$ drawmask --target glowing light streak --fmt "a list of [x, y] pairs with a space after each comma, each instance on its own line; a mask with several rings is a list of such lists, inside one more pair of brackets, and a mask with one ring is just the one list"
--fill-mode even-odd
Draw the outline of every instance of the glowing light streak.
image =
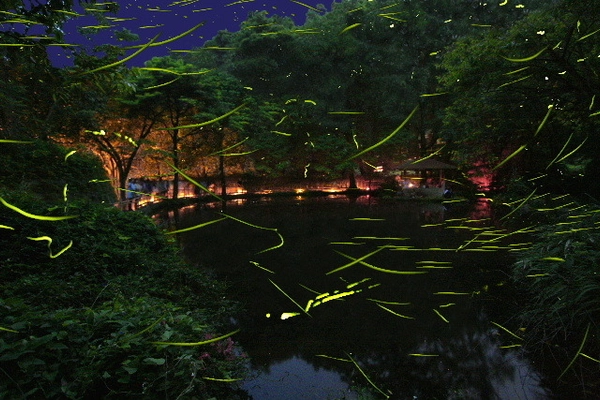
[[410, 353], [409, 356], [420, 357], [439, 357], [439, 355], [437, 354], [432, 354], [414, 353]]
[[502, 57], [505, 59], [512, 62], [526, 62], [531, 61], [538, 57], [544, 52], [546, 51], [548, 47], [547, 46], [545, 47], [537, 53], [529, 57], [521, 58], [514, 58]]
[[72, 247], [73, 243], [72, 239], [68, 245], [55, 254], [53, 254], [51, 247], [51, 245], [53, 241], [49, 236], [43, 236], [39, 237], [28, 237], [28, 239], [35, 241], [48, 241], [49, 256], [53, 259], [58, 257]]
[[265, 227], [250, 223], [226, 214], [222, 213], [220, 214], [224, 216], [235, 221], [254, 228], [262, 230], [270, 231], [276, 233], [280, 240], [280, 243], [276, 245], [266, 249], [262, 250], [257, 253], [258, 254], [264, 253], [282, 247], [284, 244], [284, 240], [283, 236], [279, 233], [277, 228], [273, 228]]
[[383, 250], [386, 247], [381, 247], [376, 250], [365, 255], [357, 259], [337, 251], [336, 252], [352, 260], [351, 262], [344, 265], [328, 272], [327, 271], [326, 275], [329, 275], [340, 271], [358, 263], [361, 263], [368, 258], [377, 253]]
[[303, 312], [307, 315], [312, 317], [306, 310], [284, 291], [274, 282], [270, 279], [269, 278], [269, 282], [273, 285], [283, 294], [299, 308]]
[[151, 342], [151, 344], [159, 346], [172, 346], [187, 347], [191, 347], [203, 345], [213, 343], [225, 339], [238, 333], [241, 329], [238, 329], [227, 334], [207, 340], [203, 341], [190, 343], [186, 342], [165, 342], [161, 341]]
[[205, 126], [210, 125], [221, 120], [226, 118], [235, 113], [246, 106], [245, 103], [224, 114], [211, 120], [200, 123], [179, 126], [167, 128], [163, 128], [163, 130], [172, 130], [183, 129], [196, 128]]
[[351, 160], [360, 156], [380, 146], [389, 140], [397, 134], [412, 118], [415, 114], [418, 109], [418, 106], [416, 106], [404, 121], [390, 134], [382, 140], [375, 144], [350, 157], [347, 161]]
[[307, 8], [314, 11], [319, 12], [319, 13], [324, 11], [306, 4], [296, 0], [289, 0], [292, 2]]
[[362, 23], [358, 22], [344, 28], [339, 34], [342, 34], [352, 29], [354, 29], [362, 25]]
[[448, 321], [438, 310], [434, 309], [433, 310], [444, 322], [449, 323], [449, 319]]
[[394, 315], [405, 319], [409, 319], [414, 320], [415, 318], [411, 316], [409, 316], [402, 314], [396, 312], [378, 303], [375, 303], [377, 306], [390, 313]]
[[66, 216], [45, 216], [33, 214], [25, 211], [7, 202], [0, 196], [0, 203], [1, 203], [8, 208], [28, 218], [33, 219], [47, 221], [60, 221], [70, 219], [78, 217], [74, 215]]
[[494, 325], [519, 340], [525, 340], [512, 332], [506, 328], [497, 323], [493, 321], [490, 321], [490, 323]]
[[186, 232], [201, 228], [209, 225], [228, 219], [225, 217], [217, 219], [216, 219], [190, 227], [177, 230], [168, 232], [165, 233], [167, 234], [177, 234]]

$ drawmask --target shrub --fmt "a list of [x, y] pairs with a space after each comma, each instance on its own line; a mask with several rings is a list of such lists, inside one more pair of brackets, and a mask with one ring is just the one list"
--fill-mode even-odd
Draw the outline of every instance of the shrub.
[[[163, 398], [180, 396], [184, 398], [236, 398], [228, 383], [244, 376], [245, 359], [232, 338], [196, 346], [164, 345], [152, 342], [196, 343], [228, 333], [227, 322], [238, 307], [224, 298], [225, 286], [206, 271], [184, 263], [174, 243], [165, 236], [148, 217], [101, 204], [102, 190], [94, 192], [85, 189], [91, 178], [104, 180], [103, 170], [98, 172], [92, 159], [70, 156], [65, 163], [66, 150], [52, 144], [18, 145], [10, 155], [2, 153], [0, 160], [9, 160], [4, 167], [6, 174], [0, 178], [0, 195], [6, 204], [0, 206], [0, 344], [0, 398]], [[49, 221], [35, 216], [76, 216], [67, 220]], [[67, 183], [72, 192], [65, 201], [62, 190]], [[13, 207], [31, 214], [24, 215]]]
[[99, 159], [83, 151], [78, 151], [67, 157], [69, 150], [51, 142], [36, 140], [26, 144], [3, 144], [0, 153], [0, 187], [14, 191], [27, 192], [48, 203], [58, 203], [63, 201], [63, 190], [68, 183], [68, 197], [71, 201], [76, 200], [86, 200], [112, 204], [116, 199], [114, 192], [107, 180], [106, 174]]
[[[224, 379], [242, 376], [244, 359], [231, 341], [227, 351], [219, 343], [199, 347], [157, 346], [152, 341], [198, 342], [225, 332], [226, 322], [237, 307], [224, 298], [225, 285], [217, 281], [207, 272], [183, 262], [174, 245], [168, 241], [149, 218], [137, 213], [127, 213], [111, 207], [88, 204], [68, 211], [79, 216], [70, 220], [45, 223], [18, 215], [10, 221], [19, 229], [0, 238], [2, 265], [0, 272], [0, 327], [7, 329], [0, 332], [0, 369], [7, 376], [0, 385], [0, 398], [43, 397], [91, 398], [95, 392], [103, 397], [169, 394], [192, 393], [199, 399], [219, 392], [219, 398], [227, 398], [222, 384], [201, 377]], [[46, 235], [56, 238], [56, 249], [61, 248], [69, 238], [74, 244], [59, 257], [50, 258], [47, 245], [26, 239], [30, 235]], [[18, 251], [20, 246], [27, 246], [24, 251]]]
[[9, 299], [0, 303], [3, 327], [11, 331], [4, 331], [0, 343], [0, 369], [5, 376], [0, 381], [0, 398], [86, 398], [129, 397], [162, 398], [186, 394], [197, 398], [224, 397], [228, 392], [207, 378], [227, 379], [242, 376], [244, 365], [238, 349], [229, 341], [230, 350], [226, 351], [212, 344], [190, 347], [153, 345], [152, 341], [197, 342], [214, 332], [207, 327], [206, 316], [199, 312], [187, 310], [167, 301], [150, 297], [142, 297], [134, 299], [119, 298], [87, 309], [64, 309], [48, 312], [33, 311], [17, 300]]
[[600, 276], [597, 263], [600, 258], [600, 233], [597, 229], [600, 222], [600, 209], [579, 209], [578, 214], [566, 212], [556, 219], [553, 224], [539, 225], [536, 230], [534, 243], [530, 249], [521, 254], [513, 269], [514, 279], [528, 292], [530, 300], [525, 307], [523, 318], [534, 332], [536, 337], [544, 341], [552, 341], [558, 338], [570, 338], [573, 334], [579, 337], [589, 323], [595, 324], [600, 316]]

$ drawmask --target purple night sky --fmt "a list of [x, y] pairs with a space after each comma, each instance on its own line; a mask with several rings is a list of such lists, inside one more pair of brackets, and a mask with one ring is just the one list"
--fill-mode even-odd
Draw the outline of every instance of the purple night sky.
[[[205, 21], [205, 24], [190, 34], [167, 45], [149, 48], [129, 62], [129, 66], [139, 66], [152, 57], [169, 55], [171, 50], [188, 50], [202, 45], [205, 41], [214, 37], [219, 30], [237, 31], [250, 12], [265, 9], [270, 15], [290, 16], [298, 26], [304, 23], [306, 14], [311, 8], [316, 8], [318, 4], [323, 4], [329, 11], [333, 0], [304, 0], [300, 1], [290, 0], [179, 0], [164, 1], [155, 0], [120, 2], [120, 9], [117, 15], [106, 15], [112, 19], [110, 28], [99, 31], [89, 39], [77, 33], [77, 27], [98, 25], [93, 17], [76, 17], [67, 22], [64, 28], [65, 33], [64, 42], [92, 47], [99, 44], [106, 43], [118, 44], [112, 32], [126, 28], [140, 36], [140, 41], [132, 43], [127, 41], [124, 45], [137, 45], [146, 43], [160, 32], [159, 42], [180, 34]], [[49, 52], [54, 65], [59, 67], [72, 65], [69, 47], [49, 47]], [[75, 10], [82, 11], [81, 7]]]

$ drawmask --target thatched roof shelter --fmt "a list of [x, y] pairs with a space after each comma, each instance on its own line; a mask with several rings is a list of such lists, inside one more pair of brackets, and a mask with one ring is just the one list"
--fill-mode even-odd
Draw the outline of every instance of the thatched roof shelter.
[[392, 168], [389, 174], [396, 176], [396, 181], [402, 180], [401, 186], [408, 190], [416, 190], [418, 195], [429, 197], [442, 197], [446, 189], [446, 183], [444, 175], [449, 171], [458, 169], [455, 165], [448, 164], [433, 158], [427, 158], [420, 160], [408, 161]]

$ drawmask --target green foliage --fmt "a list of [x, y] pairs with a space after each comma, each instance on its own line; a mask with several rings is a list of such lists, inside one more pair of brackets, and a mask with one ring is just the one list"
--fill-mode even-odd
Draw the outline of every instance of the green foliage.
[[51, 142], [33, 141], [27, 144], [0, 143], [0, 188], [25, 191], [35, 194], [45, 201], [57, 205], [64, 205], [65, 201], [63, 194], [64, 186], [68, 184], [67, 202], [86, 200], [98, 202], [103, 201], [109, 203], [114, 202], [114, 196], [110, 183], [106, 182], [106, 175], [99, 160], [90, 154], [85, 148], [69, 155], [70, 151]]
[[[467, 165], [483, 160], [491, 167], [499, 165], [517, 149], [524, 149], [498, 170], [507, 185], [507, 193], [497, 199], [513, 213], [508, 219], [519, 226], [535, 226], [534, 244], [529, 250], [519, 253], [513, 272], [514, 281], [525, 290], [527, 300], [522, 317], [529, 329], [531, 340], [541, 344], [567, 340], [567, 347], [572, 351], [590, 322], [594, 328], [600, 309], [600, 284], [597, 273], [597, 260], [600, 255], [597, 206], [580, 206], [578, 201], [557, 194], [597, 194], [596, 173], [598, 166], [595, 147], [585, 143], [597, 129], [595, 93], [597, 87], [598, 41], [592, 39], [597, 28], [597, 1], [578, 2], [561, 1], [550, 3], [516, 21], [503, 31], [495, 29], [488, 34], [463, 38], [457, 41], [441, 62], [445, 72], [439, 79], [444, 88], [452, 93], [453, 104], [445, 110], [445, 131], [456, 161]], [[588, 341], [596, 350], [599, 343]]]
[[[526, 328], [526, 336], [531, 351], [550, 351], [559, 361], [561, 369], [580, 352], [595, 354], [600, 348], [597, 338], [598, 326], [596, 322], [600, 316], [600, 282], [597, 261], [600, 256], [600, 233], [597, 228], [600, 223], [600, 209], [597, 204], [582, 204], [581, 199], [567, 194], [555, 195], [544, 191], [544, 186], [538, 183], [537, 187], [525, 179], [519, 179], [510, 184], [506, 193], [496, 199], [500, 211], [507, 213], [504, 218], [509, 225], [517, 227], [530, 226], [531, 246], [516, 253], [516, 261], [512, 268], [511, 277], [522, 298], [522, 307], [518, 316], [521, 324]], [[591, 333], [583, 351], [577, 348], [589, 327]], [[588, 372], [579, 372], [586, 376]]]
[[[24, 31], [13, 30], [10, 13], [0, 16], [2, 41], [10, 45], [0, 48], [0, 123], [4, 139], [73, 137], [83, 129], [101, 129], [100, 122], [128, 120], [140, 130], [83, 137], [111, 159], [120, 188], [124, 186], [140, 147], [153, 144], [155, 154], [170, 158], [175, 168], [192, 169], [205, 157], [217, 157], [224, 177], [224, 148], [244, 155], [261, 175], [335, 179], [357, 169], [350, 157], [388, 138], [385, 145], [365, 154], [371, 164], [431, 153], [447, 143], [445, 152], [465, 167], [483, 161], [499, 169], [511, 183], [505, 203], [519, 222], [537, 225], [535, 245], [520, 254], [514, 281], [524, 284], [532, 300], [524, 315], [538, 339], [571, 338], [594, 324], [600, 313], [597, 269], [599, 209], [577, 208], [544, 197], [546, 190], [568, 190], [558, 176], [577, 176], [581, 187], [597, 190], [592, 173], [600, 169], [594, 145], [584, 145], [598, 129], [598, 1], [529, 1], [526, 8], [504, 2], [351, 0], [333, 4], [331, 13], [309, 13], [306, 26], [296, 27], [291, 19], [253, 13], [236, 33], [223, 32], [189, 56], [155, 58], [140, 69], [128, 70], [122, 62], [125, 48], [106, 44], [93, 50], [103, 57], [78, 51], [73, 69], [57, 70], [50, 65], [44, 45], [26, 37], [29, 24], [41, 24], [60, 41], [60, 27], [73, 7], [71, 0], [19, 8], [26, 2], [8, 1], [5, 8], [18, 12]], [[0, 143], [0, 196], [14, 206], [40, 216], [78, 216], [61, 222], [33, 219], [2, 206], [0, 249], [0, 373], [0, 397], [123, 397], [150, 395], [226, 396], [208, 378], [231, 379], [239, 372], [240, 360], [230, 339], [203, 349], [155, 346], [152, 341], [197, 342], [223, 331], [223, 322], [234, 307], [222, 299], [223, 287], [204, 271], [183, 264], [174, 248], [148, 218], [92, 203], [114, 202], [100, 165], [90, 156], [69, 152], [46, 141], [20, 145]], [[85, 11], [102, 19], [105, 11], [115, 11], [117, 3], [90, 4]], [[388, 136], [418, 104], [418, 111], [399, 135]], [[115, 34], [119, 40], [135, 40], [135, 33], [124, 30]], [[528, 183], [547, 173], [536, 189]], [[156, 136], [156, 130], [167, 136], [168, 146]]]
[[534, 245], [528, 250], [519, 255], [519, 259], [514, 268], [514, 280], [526, 290], [530, 299], [527, 303], [522, 317], [531, 331], [531, 337], [546, 342], [554, 342], [562, 340], [573, 340], [572, 344], [576, 344], [579, 333], [584, 331], [588, 323], [594, 324], [600, 316], [600, 278], [598, 274], [597, 261], [600, 256], [600, 233], [596, 230], [600, 219], [600, 209], [592, 207], [584, 207], [575, 211], [564, 211], [553, 217], [552, 224], [539, 225], [536, 229]]
[[14, 299], [0, 300], [0, 310], [3, 326], [17, 332], [3, 332], [0, 341], [0, 367], [4, 375], [0, 382], [0, 395], [4, 398], [91, 398], [146, 396], [192, 396], [205, 399], [214, 396], [227, 396], [218, 386], [203, 377], [227, 379], [239, 378], [243, 368], [243, 359], [231, 340], [199, 347], [186, 348], [152, 345], [151, 341], [195, 341], [208, 338], [211, 327], [207, 325], [206, 317], [201, 310], [187, 310], [167, 301], [151, 297], [127, 298], [121, 296], [107, 302], [96, 304], [89, 308], [79, 309], [70, 308], [44, 312], [28, 307]]
[[[581, 146], [598, 127], [598, 120], [594, 115], [598, 64], [598, 41], [593, 39], [598, 19], [595, 1], [580, 2], [577, 6], [565, 1], [550, 3], [514, 22], [505, 30], [494, 29], [485, 35], [465, 37], [457, 41], [444, 58], [441, 65], [445, 70], [439, 79], [444, 91], [451, 92], [452, 105], [445, 110], [445, 135], [457, 162], [467, 165], [483, 161], [492, 167], [523, 145], [527, 150], [511, 162], [512, 172], [505, 168], [498, 170], [507, 181], [517, 175], [530, 171], [549, 172], [555, 180], [558, 174], [565, 173], [569, 162], [587, 166], [581, 173], [589, 176], [583, 184], [587, 189], [595, 178], [592, 174], [597, 168], [594, 146]], [[541, 131], [538, 129], [550, 107], [554, 110]], [[583, 3], [589, 12], [583, 12]]]
[[[3, 170], [0, 192], [3, 202], [0, 211], [0, 360], [0, 398], [82, 398], [180, 395], [197, 398], [226, 397], [230, 394], [227, 384], [208, 378], [223, 379], [230, 382], [243, 376], [244, 359], [231, 338], [202, 346], [186, 347], [156, 345], [151, 342], [197, 343], [224, 333], [227, 320], [236, 309], [236, 305], [224, 299], [225, 285], [217, 281], [206, 271], [183, 262], [174, 243], [168, 240], [149, 217], [136, 213], [127, 213], [98, 201], [104, 196], [111, 198], [109, 185], [90, 181], [105, 181], [105, 176], [97, 160], [93, 157], [70, 152], [49, 142], [33, 142], [24, 144], [2, 143], [9, 151], [2, 152]], [[47, 217], [74, 216], [63, 220], [35, 218], [31, 215]]]
[[[62, 25], [78, 13], [73, 12], [73, 1], [34, 2], [28, 1], [9, 1], [1, 3], [3, 12], [0, 16], [0, 61], [3, 76], [0, 82], [0, 124], [3, 128], [3, 136], [11, 138], [46, 138], [57, 135], [76, 135], [83, 126], [89, 127], [94, 125], [95, 120], [107, 102], [106, 97], [112, 86], [121, 83], [124, 79], [115, 79], [118, 75], [116, 71], [84, 78], [82, 74], [54, 67], [49, 60], [46, 45], [58, 45], [63, 43], [63, 34]], [[106, 3], [85, 9], [87, 13], [94, 9], [96, 18], [102, 18], [103, 11], [115, 11], [115, 3]], [[78, 62], [85, 66], [85, 54], [81, 53], [83, 57], [78, 57]], [[39, 27], [46, 29], [44, 34], [40, 34]], [[90, 3], [85, 0], [79, 3]]]
[[[412, 156], [424, 156], [440, 148], [441, 130], [440, 113], [449, 100], [443, 96], [427, 96], [437, 93], [437, 65], [448, 46], [461, 36], [472, 35], [477, 37], [491, 25], [500, 30], [527, 14], [529, 10], [471, 1], [448, 2], [378, 1], [355, 0], [332, 4], [332, 12], [320, 14], [310, 11], [305, 26], [295, 26], [291, 20], [261, 12], [251, 14], [241, 25], [239, 33], [222, 32], [187, 58], [193, 63], [226, 71], [238, 79], [258, 102], [280, 107], [275, 122], [265, 121], [265, 129], [251, 136], [251, 143], [260, 149], [272, 152], [266, 161], [262, 151], [247, 156], [261, 173], [303, 176], [306, 164], [333, 177], [339, 177], [356, 168], [358, 160], [340, 166], [355, 146], [365, 149], [387, 137], [419, 104], [419, 111], [405, 129], [383, 146], [365, 156], [366, 161], [378, 165], [405, 159]], [[529, 2], [528, 6], [534, 8], [538, 2]]]
[[[222, 298], [226, 287], [198, 268], [193, 268], [181, 261], [174, 245], [170, 243], [149, 218], [137, 213], [128, 213], [102, 206], [86, 206], [69, 210], [80, 215], [75, 219], [44, 224], [19, 216], [9, 222], [19, 228], [0, 239], [1, 286], [0, 326], [10, 330], [2, 332], [0, 351], [0, 368], [8, 375], [0, 389], [0, 395], [11, 397], [20, 396], [25, 393], [42, 393], [45, 398], [61, 397], [80, 398], [99, 393], [111, 396], [190, 392], [200, 396], [218, 393], [220, 385], [202, 380], [201, 376], [224, 379], [241, 377], [243, 359], [231, 340], [200, 348], [165, 347], [152, 345], [152, 341], [198, 342], [218, 333], [235, 306]], [[45, 234], [55, 238], [57, 248], [68, 239], [74, 240], [73, 246], [59, 257], [51, 259], [45, 246], [26, 238], [33, 235]]]

